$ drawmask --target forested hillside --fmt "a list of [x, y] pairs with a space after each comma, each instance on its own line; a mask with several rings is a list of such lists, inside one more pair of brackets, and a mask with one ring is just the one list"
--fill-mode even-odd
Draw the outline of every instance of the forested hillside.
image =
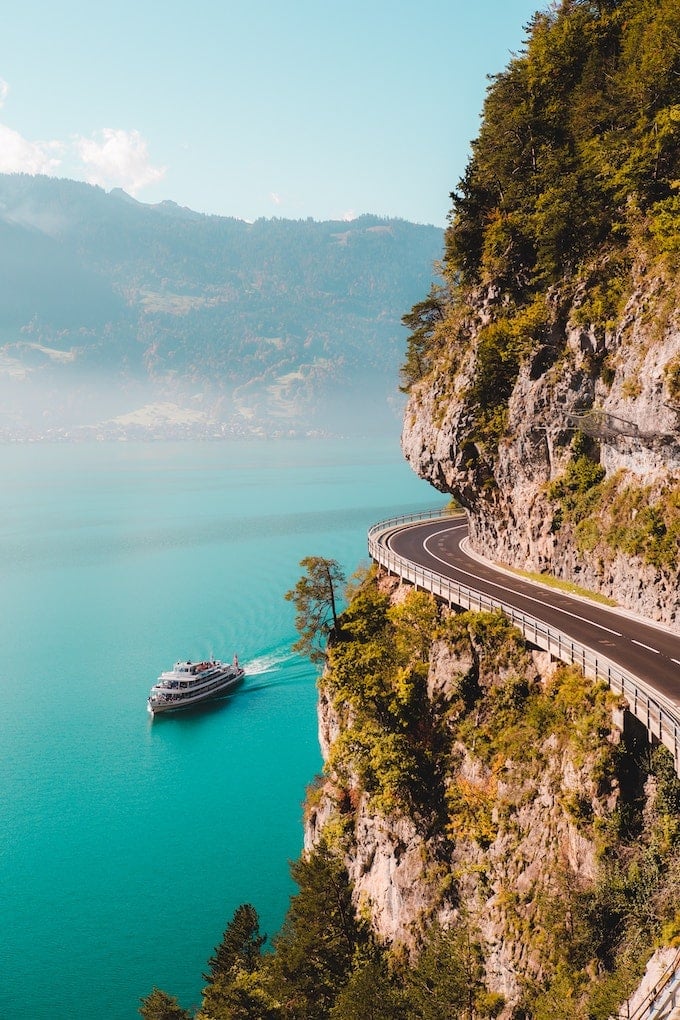
[[[641, 248], [665, 262], [673, 273], [680, 248], [680, 6], [673, 0], [604, 0], [598, 3], [575, 0], [536, 14], [529, 28], [526, 50], [490, 81], [481, 130], [465, 175], [452, 195], [453, 204], [446, 242], [444, 287], [418, 308], [426, 324], [428, 308], [438, 321], [452, 315], [451, 301], [459, 308], [477, 287], [494, 288], [489, 300], [503, 306], [503, 314], [486, 343], [487, 362], [479, 366], [478, 383], [490, 393], [497, 382], [499, 403], [506, 401], [521, 360], [550, 342], [551, 308], [542, 300], [551, 286], [568, 283], [587, 291], [587, 304], [581, 307], [582, 322], [605, 328], [630, 290], [632, 261]], [[455, 340], [455, 316], [440, 330], [413, 334], [404, 371], [409, 387], [430, 370]], [[487, 402], [480, 409], [480, 426], [493, 434], [501, 430]]]
[[[436, 228], [365, 216], [351, 222], [259, 220], [254, 223], [194, 213], [169, 202], [147, 207], [118, 190], [110, 193], [77, 182], [24, 175], [0, 176], [0, 382], [7, 428], [93, 424], [152, 402], [173, 402], [196, 427], [215, 421], [237, 431], [340, 431], [398, 424], [398, 371], [405, 333], [399, 315], [430, 284], [434, 261], [442, 256], [442, 232]], [[37, 405], [44, 416], [40, 424], [30, 414]]]
[[417, 471], [460, 499], [470, 512], [473, 541], [499, 559], [532, 570], [547, 570], [588, 585], [676, 627], [680, 520], [680, 284], [680, 4], [675, 0], [565, 1], [532, 19], [525, 50], [490, 82], [482, 124], [465, 176], [456, 189], [446, 241], [443, 279], [404, 317], [411, 330], [402, 382], [410, 397], [403, 433], [405, 453]]

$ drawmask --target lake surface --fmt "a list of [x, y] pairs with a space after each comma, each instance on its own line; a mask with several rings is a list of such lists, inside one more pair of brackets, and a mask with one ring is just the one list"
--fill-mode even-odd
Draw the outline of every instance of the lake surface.
[[[316, 671], [291, 651], [294, 609], [282, 596], [300, 576], [299, 560], [308, 554], [333, 557], [350, 573], [366, 559], [366, 527], [383, 517], [442, 504], [444, 498], [410, 472], [395, 441], [261, 441], [0, 446], [0, 560], [3, 576], [0, 612], [2, 706], [0, 712], [0, 1016], [21, 1020], [71, 1020], [75, 1016], [135, 1020], [140, 998], [159, 985], [188, 1008], [199, 1004], [205, 966], [236, 906], [251, 901], [270, 936], [279, 929], [293, 887], [287, 867], [302, 845], [302, 804], [306, 787], [320, 768], [316, 713]], [[177, 659], [231, 658], [236, 651], [247, 670], [246, 682], [232, 698], [189, 714], [150, 720], [145, 703], [151, 682]]]

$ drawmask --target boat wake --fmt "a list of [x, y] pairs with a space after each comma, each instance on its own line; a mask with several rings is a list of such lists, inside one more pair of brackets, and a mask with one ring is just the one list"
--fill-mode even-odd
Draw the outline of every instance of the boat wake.
[[300, 658], [295, 653], [291, 651], [290, 646], [287, 645], [256, 657], [247, 662], [242, 663], [246, 676], [256, 676], [281, 670], [291, 665]]

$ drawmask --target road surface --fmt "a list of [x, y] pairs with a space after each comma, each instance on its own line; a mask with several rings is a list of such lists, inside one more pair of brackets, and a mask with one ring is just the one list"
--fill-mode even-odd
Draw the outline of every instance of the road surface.
[[623, 667], [673, 702], [680, 705], [680, 636], [625, 612], [607, 608], [586, 598], [572, 597], [558, 589], [551, 589], [499, 570], [487, 561], [482, 562], [466, 553], [460, 544], [467, 538], [467, 521], [462, 518], [444, 518], [395, 529], [381, 538], [381, 542], [402, 557], [494, 598], [501, 600], [559, 630]]

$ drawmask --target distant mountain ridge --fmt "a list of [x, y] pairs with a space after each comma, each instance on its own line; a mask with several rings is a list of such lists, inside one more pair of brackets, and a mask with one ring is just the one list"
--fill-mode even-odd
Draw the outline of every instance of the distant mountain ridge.
[[[399, 419], [398, 372], [406, 336], [399, 319], [429, 284], [444, 241], [441, 229], [367, 215], [352, 221], [241, 220], [201, 214], [169, 202], [145, 206], [118, 189], [111, 192], [69, 180], [17, 174], [0, 176], [0, 392], [3, 402], [0, 435], [60, 434], [84, 427], [116, 431], [140, 410], [138, 430], [173, 432], [168, 406], [176, 407], [174, 423], [178, 431], [290, 433], [371, 429]], [[163, 405], [167, 412], [155, 419], [152, 408]]]

